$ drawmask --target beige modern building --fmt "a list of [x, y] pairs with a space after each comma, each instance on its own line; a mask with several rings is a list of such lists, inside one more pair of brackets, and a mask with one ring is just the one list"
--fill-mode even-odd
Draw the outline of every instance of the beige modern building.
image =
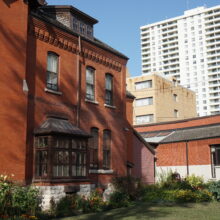
[[189, 118], [197, 116], [196, 109], [196, 97], [194, 92], [177, 84], [175, 77], [165, 78], [160, 75], [155, 73], [150, 75], [145, 75], [134, 77], [127, 78], [127, 90], [131, 92], [136, 98], [133, 104], [134, 109], [133, 122], [134, 125], [141, 124], [160, 122], [176, 120]]

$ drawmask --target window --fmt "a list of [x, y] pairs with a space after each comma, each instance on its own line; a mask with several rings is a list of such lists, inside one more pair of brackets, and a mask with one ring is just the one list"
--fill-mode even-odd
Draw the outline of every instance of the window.
[[212, 178], [216, 178], [216, 171], [215, 167], [218, 166], [220, 166], [220, 145], [218, 144], [219, 145], [215, 145], [211, 146], [211, 161], [212, 161], [211, 166], [212, 170], [211, 168], [212, 172]]
[[113, 104], [113, 76], [109, 74], [106, 74], [105, 77], [105, 104], [110, 105], [112, 106]]
[[216, 166], [220, 166], [220, 145], [215, 145], [211, 147], [212, 157], [214, 166], [215, 165]]
[[98, 169], [98, 153], [99, 137], [99, 129], [97, 128], [91, 128], [91, 134], [92, 138], [89, 139], [90, 156], [90, 169]]
[[178, 110], [174, 109], [174, 116], [175, 118], [179, 117], [179, 113]]
[[152, 105], [153, 103], [153, 97], [148, 97], [146, 98], [136, 99], [135, 103], [136, 101], [136, 105], [137, 107], [140, 106]]
[[86, 70], [86, 99], [93, 101], [95, 100], [95, 79], [94, 81], [95, 75], [95, 69], [91, 67], [87, 67]]
[[56, 54], [52, 52], [48, 52], [47, 59], [47, 72], [46, 87], [49, 89], [57, 91], [58, 89], [58, 66], [59, 56]]
[[152, 80], [145, 80], [147, 81], [137, 82], [135, 84], [135, 89], [138, 90], [149, 88], [152, 88]]
[[86, 157], [87, 139], [77, 138], [73, 138], [62, 136], [40, 136], [35, 138], [35, 179], [66, 179], [81, 178], [87, 176], [86, 163]]
[[153, 120], [154, 115], [153, 114], [150, 114], [146, 115], [136, 116], [136, 124], [142, 124], [146, 123], [153, 122], [154, 118]]
[[173, 99], [176, 103], [178, 101], [178, 97], [177, 94], [173, 94]]
[[110, 169], [111, 164], [110, 159], [111, 161], [111, 131], [109, 130], [104, 130], [103, 133], [103, 169]]

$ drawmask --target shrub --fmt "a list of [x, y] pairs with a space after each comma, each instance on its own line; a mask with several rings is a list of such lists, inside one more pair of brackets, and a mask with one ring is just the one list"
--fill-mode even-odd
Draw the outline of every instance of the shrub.
[[205, 189], [201, 190], [195, 191], [196, 195], [197, 195], [196, 202], [207, 202], [212, 200], [212, 193], [207, 190], [208, 189]]
[[197, 201], [196, 195], [193, 191], [189, 190], [179, 190], [177, 191], [176, 192], [175, 197], [175, 201], [180, 202], [196, 202], [196, 199]]
[[28, 216], [33, 216], [33, 219], [36, 212], [40, 210], [40, 203], [41, 203], [38, 190], [35, 188], [30, 186], [28, 187], [24, 187], [13, 181], [6, 175], [5, 176], [1, 175], [0, 178], [0, 216], [10, 216], [8, 217], [16, 216], [20, 216], [24, 214]]
[[193, 175], [191, 175], [187, 177], [186, 178], [186, 182], [188, 182], [188, 183], [192, 188], [194, 190], [200, 189], [204, 187], [205, 183], [204, 185], [204, 181], [203, 177], [197, 176], [196, 177], [193, 173]]
[[110, 198], [109, 205], [110, 208], [114, 208], [127, 207], [131, 204], [131, 201], [129, 195], [126, 194], [122, 192], [115, 191], [111, 196]]
[[59, 200], [57, 204], [53, 204], [52, 200], [51, 203], [52, 201], [54, 211], [53, 211], [56, 217], [65, 217], [77, 214], [75, 213], [75, 209], [76, 210], [74, 206], [75, 202], [75, 196], [66, 196]]
[[113, 178], [112, 182], [114, 187], [117, 192], [119, 192], [123, 193], [127, 195], [133, 200], [138, 198], [140, 194], [142, 188], [141, 184], [140, 179], [135, 178], [128, 176], [123, 177], [123, 176], [121, 177], [117, 177]]
[[220, 201], [220, 180], [218, 181], [212, 181], [208, 183], [208, 189], [212, 194], [215, 200], [216, 199], [218, 201]]

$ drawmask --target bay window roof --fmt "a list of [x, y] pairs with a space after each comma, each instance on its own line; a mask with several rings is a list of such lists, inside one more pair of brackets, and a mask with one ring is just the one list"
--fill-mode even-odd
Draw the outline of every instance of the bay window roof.
[[90, 137], [90, 135], [74, 125], [69, 121], [66, 119], [61, 118], [49, 117], [42, 123], [38, 129], [35, 129], [35, 135], [39, 135], [54, 134], [61, 134], [77, 136], [86, 137]]

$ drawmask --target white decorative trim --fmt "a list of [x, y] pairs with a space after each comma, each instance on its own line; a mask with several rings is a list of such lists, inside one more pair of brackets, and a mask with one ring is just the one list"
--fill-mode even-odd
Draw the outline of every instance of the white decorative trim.
[[86, 99], [85, 98], [85, 102], [88, 102], [93, 104], [97, 104], [98, 106], [99, 102]]
[[88, 171], [90, 172], [88, 173], [93, 174], [111, 174], [115, 172], [112, 170], [103, 170], [105, 169], [92, 170], [92, 169]]
[[116, 106], [112, 106], [107, 104], [104, 104], [104, 106], [109, 108], [116, 109]]
[[44, 91], [50, 93], [58, 95], [62, 95], [62, 92], [58, 91], [50, 90], [52, 89], [45, 88]]

